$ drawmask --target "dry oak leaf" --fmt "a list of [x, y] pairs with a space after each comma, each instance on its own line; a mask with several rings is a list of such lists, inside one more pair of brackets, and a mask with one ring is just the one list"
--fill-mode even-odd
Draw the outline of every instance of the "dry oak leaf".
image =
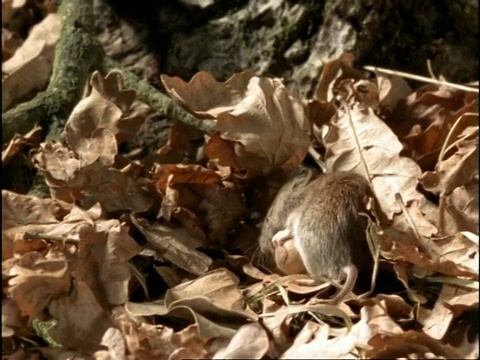
[[107, 74], [105, 78], [96, 70], [92, 75], [90, 81], [92, 88], [90, 95], [79, 102], [73, 110], [64, 128], [64, 136], [66, 141], [73, 150], [76, 150], [78, 142], [85, 138], [91, 138], [94, 131], [98, 129], [105, 128], [111, 131], [114, 135], [118, 144], [134, 138], [147, 117], [152, 111], [149, 107], [142, 103], [134, 101], [136, 96], [135, 92], [131, 90], [123, 90], [123, 79], [120, 73], [114, 70]]
[[165, 296], [165, 302], [167, 306], [175, 301], [186, 298], [192, 298], [198, 296], [203, 296], [209, 299], [217, 306], [229, 310], [243, 312], [254, 315], [245, 310], [243, 296], [238, 287], [239, 283], [239, 279], [232, 273], [226, 269], [221, 268], [212, 271], [198, 278], [178, 285], [168, 290]]
[[338, 58], [327, 61], [323, 67], [321, 75], [315, 90], [314, 99], [320, 102], [329, 102], [334, 99], [337, 92], [339, 83], [346, 79], [353, 79], [358, 80], [367, 78], [367, 73], [356, 69], [353, 67], [354, 55], [348, 52], [343, 52]]
[[202, 241], [194, 237], [182, 228], [174, 228], [159, 224], [151, 224], [147, 221], [143, 219], [130, 216], [132, 222], [145, 237], [161, 258], [169, 261], [180, 268], [185, 270], [192, 274], [199, 275], [206, 273], [212, 262], [211, 258], [195, 249], [203, 245]]
[[114, 136], [108, 129], [100, 128], [93, 131], [88, 138], [84, 138], [76, 143], [76, 151], [71, 150], [61, 144], [50, 142], [42, 144], [40, 148], [33, 158], [35, 166], [45, 172], [46, 182], [49, 187], [53, 198], [69, 202], [76, 200], [81, 202], [86, 209], [97, 202], [101, 203], [103, 208], [109, 212], [121, 210], [130, 210], [134, 212], [144, 212], [152, 205], [152, 198], [126, 171], [113, 168], [117, 149], [117, 144]]
[[382, 111], [389, 113], [393, 111], [401, 100], [404, 99], [412, 93], [412, 90], [406, 81], [402, 78], [396, 75], [387, 75], [379, 73], [375, 75], [378, 88], [379, 106]]
[[71, 294], [54, 300], [50, 304], [48, 308], [49, 312], [58, 322], [49, 332], [58, 344], [70, 349], [88, 352], [92, 352], [101, 348], [102, 339], [108, 329], [113, 326], [112, 322], [108, 315], [98, 302], [94, 294], [85, 283], [80, 281], [76, 283]]
[[[417, 311], [417, 321], [423, 326], [422, 330], [428, 335], [435, 339], [439, 340], [443, 339], [445, 335], [451, 326], [454, 319], [462, 315], [468, 310], [478, 308], [478, 291], [470, 291], [450, 285], [444, 284], [438, 298], [435, 303], [434, 307], [430, 310], [421, 306], [420, 305]], [[456, 313], [451, 309], [454, 307], [458, 309]]]
[[49, 14], [38, 24], [32, 28], [27, 39], [15, 53], [13, 57], [6, 61], [2, 65], [2, 72], [8, 75], [2, 82], [2, 112], [9, 108], [15, 101], [32, 91], [43, 89], [49, 81], [53, 65], [56, 44], [60, 35], [61, 20], [59, 14]]
[[26, 147], [38, 147], [41, 141], [41, 134], [42, 128], [35, 124], [34, 128], [24, 135], [15, 134], [12, 140], [11, 139], [6, 148], [2, 152], [2, 166], [5, 167], [14, 156], [22, 151]]
[[[240, 191], [230, 183], [222, 180], [221, 176], [216, 172], [198, 165], [182, 165], [164, 164], [155, 166], [152, 177], [153, 184], [164, 194], [159, 215], [169, 221], [173, 217], [182, 222], [187, 221], [192, 222], [189, 215], [195, 215], [205, 221], [208, 231], [209, 239], [215, 241], [224, 241], [228, 232], [239, 220], [243, 213], [243, 205]], [[198, 233], [194, 228], [193, 232]]]
[[68, 269], [67, 260], [61, 252], [55, 250], [51, 250], [44, 256], [37, 252], [30, 252], [15, 260], [13, 265], [5, 274], [14, 277], [8, 281], [7, 293], [18, 305], [22, 315], [28, 317], [30, 321], [42, 314], [42, 313], [53, 299], [66, 294], [70, 291], [71, 285], [71, 279]]
[[266, 331], [259, 323], [252, 323], [240, 327], [237, 332], [226, 346], [216, 352], [212, 359], [261, 359], [267, 353], [269, 346], [269, 339]]
[[65, 202], [48, 198], [44, 199], [29, 195], [18, 194], [7, 190], [2, 190], [2, 231], [15, 231], [23, 226], [41, 224], [58, 224], [72, 210], [73, 206]]
[[440, 195], [440, 215], [439, 222], [444, 234], [454, 234], [459, 231], [470, 231], [478, 234], [478, 226], [479, 222], [478, 209], [478, 140], [458, 142], [456, 153], [438, 164], [435, 171], [427, 172], [423, 174], [421, 181], [424, 188], [432, 193]]
[[[73, 276], [77, 279], [83, 281], [94, 292], [97, 299], [102, 303], [106, 302], [111, 305], [119, 305], [128, 300], [128, 284], [131, 276], [128, 261], [134, 256], [139, 254], [142, 249], [130, 235], [126, 226], [115, 219], [103, 219], [96, 217], [88, 218], [100, 208], [97, 203], [96, 208], [89, 212], [83, 212], [85, 221], [78, 231], [79, 242], [78, 256], [74, 264]], [[64, 221], [70, 221], [67, 217]]]
[[[391, 220], [395, 213], [401, 213], [401, 208], [395, 199], [395, 194], [400, 193], [408, 208], [415, 199], [422, 213], [427, 213], [429, 219], [438, 219], [437, 210], [416, 188], [421, 176], [421, 169], [412, 159], [400, 156], [402, 145], [390, 128], [376, 115], [371, 108], [365, 108], [360, 104], [349, 105], [349, 111], [339, 110], [331, 120], [328, 130], [323, 133], [323, 141], [326, 148], [325, 161], [328, 172], [343, 171], [351, 171], [356, 172], [370, 179], [380, 206]], [[436, 233], [436, 229], [425, 216], [418, 216], [414, 219], [424, 231], [421, 235], [429, 237], [432, 233]], [[405, 228], [409, 227], [405, 215], [401, 214], [402, 219], [397, 219], [398, 222], [405, 223]], [[365, 173], [364, 163], [369, 173]]]
[[12, 257], [14, 254], [21, 255], [31, 251], [40, 251], [46, 249], [46, 243], [42, 240], [24, 240], [25, 232], [40, 233], [51, 236], [65, 238], [69, 236], [75, 228], [75, 224], [66, 224], [62, 223], [63, 218], [71, 211], [72, 205], [58, 200], [50, 199], [42, 199], [34, 196], [17, 194], [6, 190], [2, 190], [2, 261]]
[[292, 346], [279, 357], [283, 359], [307, 358], [312, 359], [338, 359], [351, 358], [355, 359], [354, 355], [356, 346], [364, 346], [375, 333], [375, 327], [369, 324], [370, 316], [363, 307], [361, 310], [361, 320], [351, 327], [350, 331], [344, 327], [337, 337], [331, 337], [332, 333], [330, 326], [325, 324], [319, 325], [312, 322], [308, 322], [297, 336]]
[[463, 358], [459, 352], [453, 347], [446, 345], [422, 332], [410, 330], [399, 334], [377, 333], [368, 343], [372, 348], [366, 351], [365, 357], [374, 359], [389, 358], [446, 358], [453, 359], [458, 358]]
[[460, 233], [458, 233], [453, 236], [448, 236], [434, 239], [436, 253], [439, 255], [439, 260], [445, 262], [449, 261], [456, 264], [459, 268], [467, 269], [474, 273], [476, 273], [478, 278], [479, 266], [479, 244], [469, 240]]
[[[463, 117], [468, 114], [478, 113], [478, 100], [476, 99], [469, 99], [467, 103], [461, 109], [454, 111], [450, 111], [447, 109], [441, 109], [436, 116], [435, 120], [423, 131], [419, 125], [413, 126], [410, 134], [403, 138], [404, 143], [407, 145], [410, 151], [410, 156], [424, 168], [431, 168], [435, 165], [441, 150], [445, 147], [445, 140], [454, 138], [455, 133], [451, 134], [452, 128], [456, 131], [460, 131], [461, 127], [467, 125], [468, 118]], [[476, 117], [476, 124], [478, 124], [478, 114]]]
[[[472, 249], [473, 246], [457, 248], [457, 245], [451, 249], [452, 254], [449, 254], [449, 250], [448, 246], [442, 248], [435, 244], [429, 244], [434, 251], [436, 255], [440, 255], [436, 260], [430, 256], [419, 251], [417, 247], [402, 241], [394, 241], [391, 248], [385, 251], [381, 251], [381, 256], [387, 259], [396, 261], [394, 268], [397, 272], [397, 276], [408, 290], [408, 278], [405, 267], [407, 263], [417, 265], [411, 269], [417, 276], [421, 278], [425, 277], [425, 269], [433, 273], [438, 273], [454, 277], [462, 277], [468, 279], [478, 280], [478, 265], [474, 266], [473, 264], [478, 261], [478, 249]], [[455, 256], [460, 255], [461, 262], [456, 261]], [[419, 297], [414, 295], [415, 298]], [[472, 258], [467, 257], [472, 256]]]
[[129, 315], [124, 307], [116, 307], [112, 309], [111, 318], [116, 327], [120, 330], [124, 338], [125, 344], [132, 360], [148, 360], [153, 359], [164, 360], [168, 360], [171, 353], [176, 349], [172, 343], [171, 338], [173, 334], [173, 330], [165, 326], [157, 325], [151, 325], [145, 322], [140, 318]]
[[231, 167], [238, 176], [254, 177], [261, 174], [265, 174], [294, 158], [297, 166], [303, 159], [309, 145], [309, 123], [302, 104], [299, 99], [289, 94], [280, 80], [253, 76], [252, 71], [245, 71], [234, 76], [222, 83], [216, 81], [208, 72], [198, 72], [188, 84], [179, 78], [162, 75], [162, 81], [171, 96], [197, 117], [216, 120], [213, 134], [207, 141], [205, 151], [209, 159], [217, 165]]
[[[460, 111], [456, 117], [460, 116], [461, 109], [467, 107], [474, 102], [477, 96], [460, 90], [453, 89], [449, 87], [441, 86], [434, 84], [428, 84], [418, 89], [400, 101], [387, 121], [397, 135], [402, 138], [410, 134], [414, 135], [413, 129], [416, 125], [418, 129], [425, 130], [432, 126], [437, 128], [435, 132], [439, 134], [444, 122], [458, 111]], [[431, 134], [435, 137], [437, 135]]]

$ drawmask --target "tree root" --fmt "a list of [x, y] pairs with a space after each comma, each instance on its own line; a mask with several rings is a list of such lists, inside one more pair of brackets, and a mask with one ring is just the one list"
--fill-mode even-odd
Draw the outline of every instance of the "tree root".
[[105, 73], [115, 68], [120, 71], [124, 79], [125, 87], [136, 91], [138, 99], [142, 101], [159, 113], [169, 118], [177, 120], [207, 133], [211, 132], [214, 125], [212, 121], [203, 121], [194, 117], [171, 99], [130, 72], [122, 68], [106, 55], [94, 32], [93, 0], [63, 0], [58, 10], [62, 18], [61, 34], [56, 47], [52, 76], [46, 90], [37, 94], [33, 99], [14, 108], [2, 115], [2, 144], [6, 144], [17, 134], [26, 134], [37, 122], [48, 134], [47, 138], [54, 140], [61, 140], [61, 129], [72, 110], [81, 98], [85, 84], [93, 70], [99, 70]]

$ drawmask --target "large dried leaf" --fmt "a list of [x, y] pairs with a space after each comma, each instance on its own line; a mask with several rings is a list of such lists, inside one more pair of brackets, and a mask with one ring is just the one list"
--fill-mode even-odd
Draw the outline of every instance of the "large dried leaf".
[[41, 134], [42, 128], [36, 125], [33, 129], [26, 134], [22, 135], [15, 134], [12, 140], [11, 139], [6, 148], [2, 152], [2, 166], [5, 167], [14, 156], [22, 151], [26, 147], [38, 147], [41, 141]]
[[324, 135], [323, 139], [327, 149], [325, 157], [327, 169], [331, 172], [340, 171], [353, 171], [366, 176], [362, 158], [365, 160], [376, 195], [382, 208], [391, 218], [393, 214], [401, 210], [395, 201], [394, 194], [398, 192], [406, 202], [416, 200], [423, 204], [425, 200], [424, 196], [415, 189], [421, 174], [421, 170], [415, 162], [408, 158], [400, 156], [402, 145], [384, 122], [374, 114], [370, 108], [362, 108], [357, 104], [348, 111], [341, 111], [332, 119], [330, 128]]
[[269, 345], [269, 339], [267, 334], [263, 327], [257, 323], [249, 324], [240, 327], [234, 336], [226, 347], [220, 350], [215, 354], [214, 359], [261, 359], [267, 352]]
[[2, 260], [6, 260], [10, 258], [15, 254], [20, 255], [26, 254], [30, 251], [39, 251], [46, 250], [47, 244], [42, 240], [28, 240], [25, 238], [27, 233], [34, 234], [39, 233], [47, 237], [62, 239], [66, 238], [75, 231], [76, 224], [68, 224], [61, 222], [64, 218], [72, 209], [72, 205], [58, 200], [48, 199], [41, 199], [34, 196], [17, 194], [3, 189], [2, 194], [2, 250], [6, 252], [2, 254]]
[[61, 297], [52, 301], [49, 306], [49, 311], [53, 317], [57, 320], [57, 325], [50, 330], [52, 336], [58, 344], [70, 349], [74, 349], [89, 352], [99, 350], [102, 344], [102, 339], [107, 332], [113, 325], [108, 315], [95, 298], [94, 294], [84, 282], [78, 282], [69, 296]]
[[241, 102], [247, 93], [247, 87], [249, 82], [254, 76], [253, 71], [248, 70], [235, 74], [224, 82], [217, 82], [210, 73], [204, 71], [200, 71], [187, 83], [178, 77], [171, 77], [163, 74], [161, 77], [162, 82], [169, 94], [184, 107], [200, 118], [211, 118], [223, 112], [233, 110], [237, 104]]
[[123, 80], [119, 72], [115, 71], [109, 72], [104, 79], [97, 70], [92, 74], [90, 82], [92, 89], [90, 95], [77, 104], [65, 125], [64, 132], [65, 139], [72, 149], [76, 150], [78, 142], [86, 138], [90, 138], [95, 130], [103, 128], [110, 130], [114, 135], [119, 145], [127, 140], [134, 138], [149, 113], [151, 113], [151, 109], [142, 103], [134, 102], [136, 96], [134, 91], [130, 90], [123, 90]]
[[231, 183], [223, 181], [220, 175], [216, 172], [198, 165], [177, 165], [163, 164], [155, 167], [153, 178], [154, 184], [164, 195], [159, 215], [168, 220], [175, 217], [185, 225], [186, 220], [190, 223], [189, 227], [192, 233], [198, 233], [188, 219], [193, 214], [202, 219], [206, 224], [209, 239], [215, 241], [224, 241], [228, 232], [237, 224], [243, 212], [243, 205], [240, 192]]
[[72, 210], [72, 205], [58, 200], [50, 199], [42, 199], [34, 196], [18, 194], [7, 190], [2, 190], [2, 231], [6, 231], [19, 228], [31, 224], [57, 224]]
[[[114, 305], [120, 305], [127, 301], [128, 297], [128, 284], [131, 276], [128, 262], [133, 256], [137, 255], [141, 252], [141, 248], [130, 236], [126, 227], [117, 220], [113, 219], [108, 220], [98, 219], [91, 219], [95, 221], [94, 225], [86, 223], [79, 229], [79, 247], [78, 256], [75, 269], [75, 277], [80, 280], [85, 282], [94, 293], [99, 301]], [[84, 212], [85, 220], [88, 219], [89, 214]]]
[[[469, 310], [472, 310], [478, 307], [478, 302], [479, 298], [478, 291], [474, 291], [474, 292], [446, 284], [443, 286], [435, 305], [431, 310], [423, 307], [419, 307], [418, 318], [417, 316], [418, 321], [423, 327], [423, 331], [428, 335], [435, 339], [439, 340], [443, 339], [445, 335], [451, 326], [454, 319], [464, 314]], [[457, 311], [452, 311], [455, 307]]]
[[441, 198], [439, 220], [444, 234], [454, 234], [459, 231], [471, 231], [478, 234], [478, 140], [459, 142], [456, 153], [439, 163], [435, 171], [429, 172], [425, 172], [422, 177], [421, 182], [424, 188], [432, 193], [439, 194]]
[[[420, 234], [428, 237], [437, 232], [436, 229], [424, 215], [424, 211], [428, 213], [429, 219], [437, 219], [437, 211], [417, 189], [418, 182], [421, 175], [421, 168], [411, 159], [400, 155], [402, 145], [396, 136], [380, 118], [376, 116], [371, 108], [363, 108], [359, 105], [354, 105], [347, 111], [340, 111], [332, 120], [328, 131], [324, 134], [323, 138], [326, 148], [325, 158], [327, 169], [332, 172], [337, 171], [353, 171], [369, 177], [380, 205], [389, 218], [401, 212], [401, 208], [396, 199], [395, 194], [399, 193], [408, 208], [415, 201], [419, 209], [414, 220], [421, 232]], [[396, 223], [401, 223], [404, 229], [412, 228], [405, 214], [399, 214], [396, 219]], [[416, 213], [410, 212], [410, 216]], [[367, 175], [365, 165], [368, 170]]]
[[244, 311], [244, 305], [243, 297], [238, 288], [239, 280], [233, 273], [225, 269], [217, 269], [197, 279], [182, 283], [173, 288], [168, 290], [165, 298], [165, 302], [168, 306], [172, 303], [177, 300], [199, 296], [205, 296], [218, 306], [225, 309], [236, 311]]
[[2, 112], [9, 108], [14, 102], [23, 96], [34, 90], [41, 90], [47, 85], [52, 70], [55, 51], [55, 46], [58, 40], [60, 32], [61, 20], [59, 14], [50, 14], [38, 24], [33, 27], [27, 39], [19, 49], [15, 52], [14, 56], [2, 64], [2, 72], [8, 75], [3, 81], [2, 86]]
[[136, 218], [132, 216], [131, 221], [140, 231], [153, 246], [156, 251], [158, 256], [193, 274], [200, 275], [205, 273], [208, 269], [212, 262], [212, 258], [194, 249], [201, 246], [202, 242], [191, 236], [188, 232], [181, 228], [174, 228], [159, 224], [150, 224], [145, 220], [140, 218]]
[[66, 294], [70, 291], [71, 285], [71, 278], [68, 271], [67, 260], [63, 254], [57, 251], [50, 251], [44, 256], [37, 252], [30, 252], [20, 257], [10, 269], [5, 274], [9, 276], [14, 276], [9, 281], [8, 295], [16, 301], [23, 316], [27, 316], [30, 320], [39, 317], [53, 299]]
[[151, 325], [144, 322], [140, 318], [136, 318], [128, 314], [124, 307], [115, 307], [112, 312], [112, 320], [116, 326], [122, 333], [129, 354], [136, 360], [148, 360], [152, 359], [165, 360], [169, 360], [169, 355], [173, 353], [175, 347], [172, 343], [173, 330], [165, 326], [161, 326]]
[[428, 356], [448, 358], [462, 358], [461, 354], [449, 345], [443, 345], [440, 341], [433, 339], [421, 331], [415, 331], [411, 330], [400, 334], [396, 334], [380, 333], [374, 336], [368, 343], [373, 347], [365, 353], [367, 358], [394, 358], [407, 357], [424, 358]]
[[52, 197], [69, 202], [73, 200], [79, 201], [87, 208], [99, 202], [106, 211], [111, 212], [121, 210], [131, 210], [135, 212], [142, 212], [148, 210], [152, 203], [152, 199], [140, 185], [126, 172], [113, 167], [117, 149], [115, 137], [108, 129], [100, 128], [93, 131], [88, 138], [83, 138], [76, 143], [76, 150], [72, 151], [59, 143], [48, 142], [43, 144], [33, 158], [36, 167], [45, 171], [46, 181], [50, 188]]
[[195, 296], [195, 297], [176, 300], [167, 306], [163, 304], [155, 303], [145, 303], [139, 304], [130, 302], [126, 304], [126, 310], [133, 315], [138, 316], [147, 316], [156, 315], [175, 318], [195, 322], [201, 337], [232, 337], [238, 328], [247, 323], [257, 319], [255, 316], [246, 312], [228, 310], [218, 306], [209, 298], [202, 296]]
[[[250, 177], [267, 173], [274, 168], [284, 164], [293, 158], [297, 159], [295, 166], [303, 159], [309, 144], [309, 126], [303, 106], [299, 99], [289, 94], [279, 79], [274, 79], [255, 77], [249, 72], [236, 74], [224, 83], [217, 82], [209, 73], [200, 72], [188, 84], [177, 78], [171, 78], [162, 74], [162, 80], [168, 92], [186, 108], [197, 116], [217, 120], [214, 130], [218, 132], [208, 139], [205, 150], [209, 159], [219, 166], [230, 166], [236, 173]], [[198, 94], [208, 94], [208, 99]]]
[[323, 67], [321, 76], [316, 88], [314, 98], [315, 99], [321, 102], [330, 102], [335, 96], [336, 91], [334, 91], [342, 80], [349, 79], [361, 79], [366, 77], [366, 74], [354, 68], [353, 67], [354, 55], [347, 52], [342, 54], [338, 58], [328, 61]]

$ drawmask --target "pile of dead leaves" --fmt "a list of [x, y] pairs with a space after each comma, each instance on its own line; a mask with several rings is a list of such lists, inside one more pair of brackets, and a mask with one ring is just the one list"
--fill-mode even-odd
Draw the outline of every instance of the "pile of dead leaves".
[[[221, 83], [202, 71], [189, 82], [163, 75], [162, 81], [170, 96], [196, 117], [214, 125], [212, 133], [199, 136], [198, 131], [174, 121], [167, 144], [145, 157], [134, 157], [138, 152], [121, 153], [122, 146], [136, 137], [152, 110], [137, 100], [134, 92], [124, 88], [119, 73], [92, 74], [89, 91], [72, 112], [63, 131], [64, 142], [36, 142], [38, 130], [13, 139], [2, 151], [3, 164], [20, 152], [29, 149], [33, 165], [44, 174], [52, 198], [39, 198], [2, 189], [2, 352], [23, 358], [36, 353], [50, 359], [84, 358], [109, 359], [264, 358], [394, 358], [405, 357], [478, 358], [478, 89], [460, 90], [444, 85], [428, 85], [413, 91], [401, 77], [369, 73], [353, 68], [350, 54], [326, 64], [312, 100], [299, 99], [277, 79], [258, 77], [246, 70]], [[364, 299], [351, 298], [337, 306], [310, 302], [314, 296], [321, 298], [332, 292], [328, 284], [311, 290], [293, 286], [292, 277], [269, 274], [252, 261], [258, 235], [258, 227], [278, 185], [307, 158], [317, 160], [328, 172], [346, 170], [368, 175], [389, 225], [371, 225], [381, 262], [391, 266], [404, 289], [396, 293], [382, 293], [382, 288]]]

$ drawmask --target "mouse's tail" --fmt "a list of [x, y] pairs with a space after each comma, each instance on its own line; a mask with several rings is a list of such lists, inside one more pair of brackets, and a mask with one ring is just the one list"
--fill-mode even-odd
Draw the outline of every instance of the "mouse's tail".
[[355, 265], [351, 264], [353, 265], [349, 265], [345, 266], [342, 270], [346, 275], [346, 279], [343, 285], [340, 290], [331, 300], [332, 303], [338, 303], [342, 301], [353, 289], [355, 285], [358, 275], [358, 271]]

